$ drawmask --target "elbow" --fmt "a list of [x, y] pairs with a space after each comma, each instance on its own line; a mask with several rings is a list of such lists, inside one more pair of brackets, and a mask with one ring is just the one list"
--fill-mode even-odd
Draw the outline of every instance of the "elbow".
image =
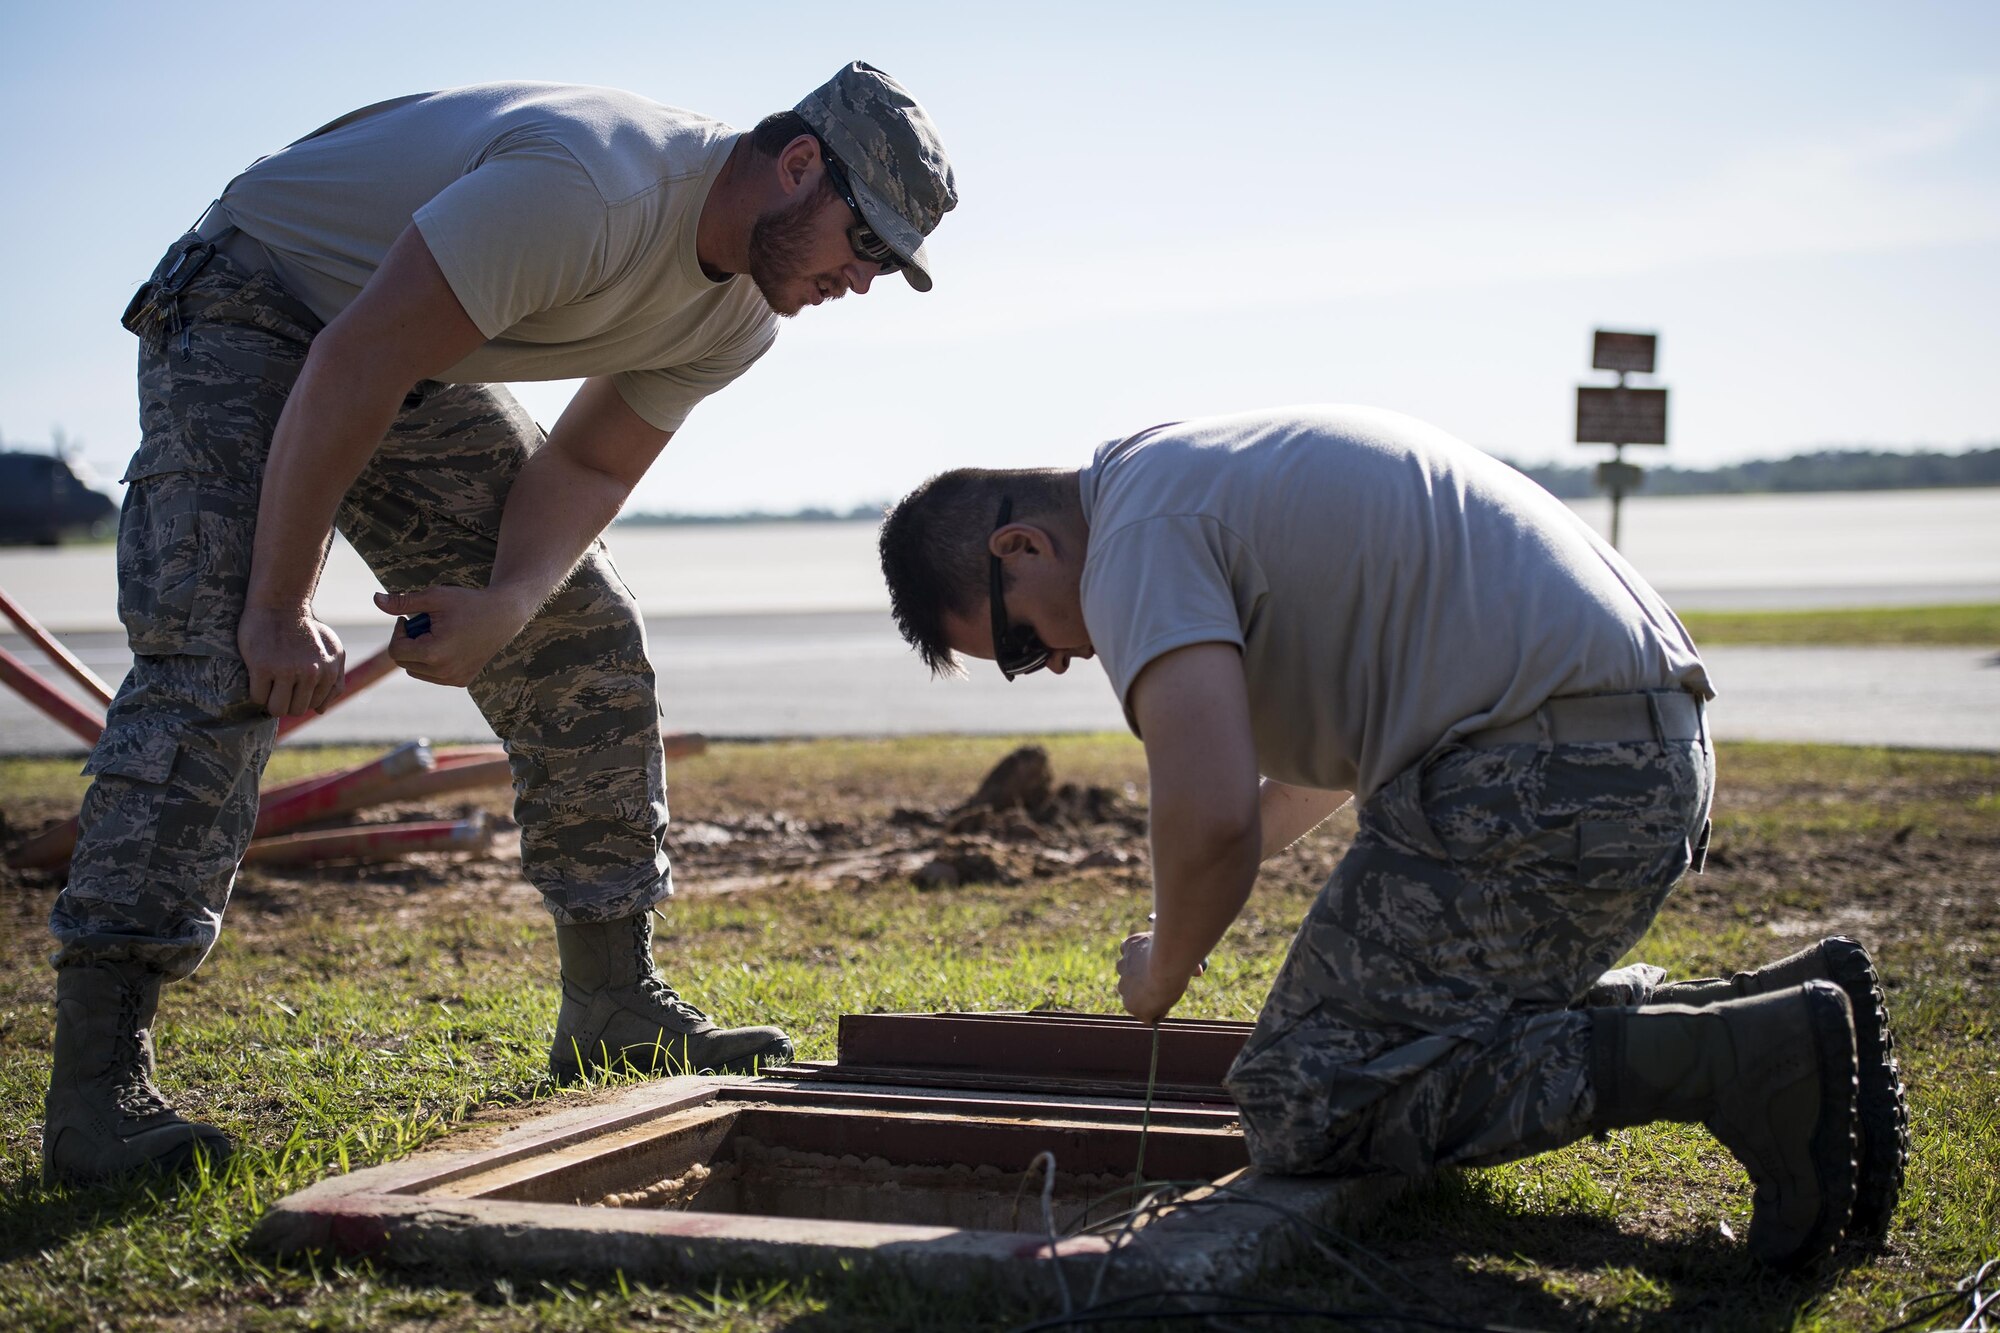
[[1218, 848], [1227, 848], [1230, 855], [1247, 855], [1253, 864], [1259, 860], [1263, 839], [1263, 829], [1259, 812], [1253, 804], [1247, 810], [1234, 811], [1216, 821], [1211, 835]]
[[1248, 823], [1232, 829], [1228, 843], [1227, 863], [1243, 880], [1254, 880], [1264, 859], [1263, 852], [1264, 839], [1261, 823], [1253, 817]]
[[1164, 850], [1173, 847], [1185, 849], [1185, 859], [1213, 872], [1254, 877], [1261, 860], [1263, 833], [1259, 812], [1253, 802], [1242, 808], [1210, 808], [1182, 811], [1154, 809], [1152, 821], [1156, 843]]
[[298, 391], [314, 385], [327, 392], [337, 391], [348, 402], [394, 413], [423, 376], [395, 357], [386, 354], [377, 342], [359, 331], [347, 328], [337, 319], [313, 339], [300, 375]]

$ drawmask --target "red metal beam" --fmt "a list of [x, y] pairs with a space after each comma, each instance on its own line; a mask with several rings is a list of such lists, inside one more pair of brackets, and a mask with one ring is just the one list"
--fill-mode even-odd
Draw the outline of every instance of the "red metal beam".
[[73, 655], [26, 611], [0, 589], [0, 609], [32, 644], [87, 691], [100, 708], [108, 708], [112, 695], [111, 688], [82, 662]]
[[432, 768], [435, 764], [426, 742], [410, 741], [371, 760], [304, 787], [262, 799], [254, 836], [262, 837], [312, 821], [348, 813], [375, 803], [374, 794], [402, 777]]
[[350, 828], [286, 835], [253, 841], [244, 858], [244, 864], [274, 865], [305, 864], [337, 860], [385, 861], [420, 852], [481, 850], [492, 844], [492, 831], [483, 816], [459, 821], [433, 821], [355, 826]]
[[103, 730], [104, 717], [101, 711], [94, 714], [51, 687], [20, 659], [5, 649], [0, 647], [0, 681], [13, 689], [53, 721], [90, 745], [95, 745]]
[[510, 761], [503, 755], [497, 758], [447, 764], [441, 755], [436, 767], [403, 775], [370, 793], [366, 804], [370, 806], [422, 799], [463, 791], [506, 786], [513, 782]]
[[[260, 794], [259, 817], [254, 836], [268, 836], [310, 818], [326, 818], [396, 797], [381, 795], [402, 779], [389, 779], [370, 799], [346, 805], [339, 791], [324, 795], [321, 791], [359, 771], [366, 771], [385, 762], [389, 755], [355, 769], [314, 774], [267, 787]], [[74, 816], [27, 839], [10, 853], [6, 862], [15, 869], [53, 869], [69, 861], [79, 832]], [[478, 750], [447, 752], [454, 764], [467, 756], [474, 765], [500, 752], [496, 746]], [[349, 787], [347, 799], [368, 794], [364, 787], [359, 793]]]

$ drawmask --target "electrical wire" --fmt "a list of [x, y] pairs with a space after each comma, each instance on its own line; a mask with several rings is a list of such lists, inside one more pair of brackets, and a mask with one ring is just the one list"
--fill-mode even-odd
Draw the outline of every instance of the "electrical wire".
[[1953, 1327], [1953, 1333], [1992, 1333], [1996, 1326], [1989, 1314], [2000, 1319], [2000, 1286], [1989, 1291], [1984, 1289], [1989, 1280], [2000, 1280], [2000, 1254], [1987, 1259], [1971, 1274], [1950, 1287], [1923, 1293], [1900, 1304], [1897, 1312], [1908, 1316], [1875, 1332], [1896, 1333], [1917, 1328], [1938, 1329], [1946, 1327], [1936, 1321], [1952, 1316], [1962, 1304], [1967, 1309], [1964, 1320]]
[[1156, 1020], [1153, 1025], [1150, 1060], [1133, 1181], [1135, 1191], [1143, 1184], [1143, 1168], [1150, 1121], [1150, 1112], [1154, 1100], [1161, 1039], [1161, 1024]]
[[1097, 1270], [1086, 1302], [1086, 1306], [1096, 1306], [1104, 1281], [1127, 1238], [1136, 1227], [1141, 1217], [1147, 1214], [1156, 1206], [1154, 1201], [1164, 1195], [1179, 1196], [1178, 1187], [1168, 1185], [1157, 1188], [1146, 1196], [1136, 1208], [1132, 1209], [1124, 1224], [1113, 1237]]
[[[1046, 1172], [1041, 1194], [1041, 1204], [1044, 1227], [1049, 1242], [1051, 1267], [1054, 1271], [1064, 1314], [1069, 1315], [1073, 1309], [1073, 1298], [1058, 1248], [1062, 1239], [1054, 1220], [1053, 1195], [1057, 1170], [1057, 1163], [1053, 1153], [1045, 1150], [1032, 1159], [1023, 1178], [1023, 1185], [1037, 1166], [1046, 1164]], [[1017, 1187], [1016, 1202], [1016, 1218], [1017, 1222], [1020, 1192]]]

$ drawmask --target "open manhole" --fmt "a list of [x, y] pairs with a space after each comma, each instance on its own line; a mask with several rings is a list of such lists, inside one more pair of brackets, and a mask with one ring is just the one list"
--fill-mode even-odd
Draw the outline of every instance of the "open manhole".
[[[723, 1274], [777, 1276], [839, 1269], [888, 1271], [917, 1284], [959, 1290], [971, 1281], [1050, 1293], [1058, 1265], [1102, 1290], [1229, 1287], [1309, 1243], [1311, 1227], [1345, 1220], [1388, 1195], [1388, 1185], [1259, 1177], [1250, 1169], [1236, 1113], [1218, 1083], [1249, 1025], [1170, 1021], [1161, 1028], [1153, 1102], [1145, 1098], [1154, 1034], [1132, 1020], [1088, 1015], [845, 1015], [835, 1064], [795, 1064], [758, 1078], [670, 1078], [633, 1086], [610, 1104], [563, 1111], [520, 1125], [483, 1149], [435, 1152], [319, 1183], [280, 1202], [259, 1225], [256, 1242], [278, 1253], [310, 1248], [398, 1261], [557, 1277], [616, 1273], [643, 1280]], [[1160, 1181], [1177, 1187], [1136, 1217], [1132, 1206]], [[1143, 1139], [1144, 1188], [1134, 1188]]]
[[[1049, 1210], [1063, 1235], [1126, 1207], [1139, 1151], [1140, 1124], [1131, 1108], [1014, 1097], [941, 1099], [765, 1081], [746, 1085], [702, 1080], [682, 1108], [623, 1131], [465, 1174], [424, 1191], [433, 1197], [471, 1198], [1045, 1233], [1043, 1198], [1048, 1168], [1031, 1166], [1046, 1152], [1055, 1162]], [[1247, 1166], [1243, 1140], [1226, 1111], [1160, 1111], [1148, 1126], [1147, 1165], [1160, 1179], [1212, 1181]]]

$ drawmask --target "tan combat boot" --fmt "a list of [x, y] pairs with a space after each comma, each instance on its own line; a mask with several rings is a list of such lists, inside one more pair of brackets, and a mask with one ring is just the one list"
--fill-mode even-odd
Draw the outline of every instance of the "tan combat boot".
[[1746, 1168], [1756, 1188], [1748, 1243], [1754, 1254], [1777, 1267], [1796, 1268], [1815, 1263], [1838, 1243], [1852, 1211], [1855, 1192], [1856, 1055], [1849, 1001], [1842, 990], [1824, 982], [1812, 982], [1796, 989], [1699, 1007], [1677, 1005], [1592, 1009], [1592, 1079], [1597, 1099], [1594, 1128], [1605, 1129], [1663, 1120], [1703, 1122]]
[[1904, 1181], [1909, 1150], [1908, 1110], [1881, 986], [1867, 949], [1851, 937], [1835, 936], [1753, 971], [1736, 973], [1732, 977], [1691, 980], [1657, 988], [1646, 1003], [1700, 1005], [1782, 991], [1816, 979], [1840, 986], [1850, 1001], [1857, 1045], [1859, 1174], [1850, 1238], [1869, 1244], [1879, 1244], [1886, 1236]]
[[592, 1070], [629, 1069], [644, 1073], [748, 1073], [758, 1066], [789, 1063], [794, 1051], [785, 1033], [776, 1027], [721, 1028], [658, 977], [652, 956], [650, 912], [611, 922], [555, 927], [562, 967], [562, 1000], [549, 1068], [557, 1083], [571, 1084]]
[[93, 1183], [141, 1171], [175, 1172], [191, 1168], [200, 1155], [218, 1166], [233, 1150], [221, 1130], [180, 1118], [153, 1083], [154, 1053], [151, 1032], [162, 982], [161, 974], [130, 965], [98, 964], [58, 969], [54, 1059], [43, 1130], [43, 1182]]

